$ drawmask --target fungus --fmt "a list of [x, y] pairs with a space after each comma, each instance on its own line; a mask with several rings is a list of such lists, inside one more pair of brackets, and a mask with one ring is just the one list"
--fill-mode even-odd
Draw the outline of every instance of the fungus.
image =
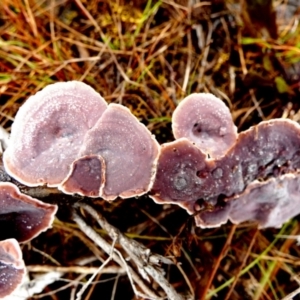
[[80, 158], [76, 160], [72, 163], [70, 172], [68, 176], [62, 183], [59, 187], [64, 193], [68, 194], [72, 194], [77, 193], [83, 196], [94, 197], [98, 197], [101, 195], [105, 180], [105, 163], [103, 158], [99, 155], [89, 155]]
[[276, 178], [271, 178], [265, 182], [255, 181], [248, 185], [244, 192], [233, 199], [229, 202], [230, 209], [229, 218], [232, 222], [238, 224], [245, 221], [251, 220], [255, 221], [259, 224], [259, 228], [274, 227], [281, 227], [283, 223], [300, 213], [300, 174], [286, 174]]
[[299, 124], [293, 121], [284, 119], [276, 119], [262, 122], [239, 134], [235, 147], [231, 149], [223, 160], [223, 164], [230, 164], [241, 170], [243, 182], [245, 186], [256, 179], [261, 178], [265, 179], [286, 173], [296, 171], [299, 166], [300, 132], [300, 128]]
[[193, 203], [197, 201], [199, 192], [203, 188], [202, 184], [208, 168], [205, 154], [191, 142], [184, 137], [173, 142], [167, 143], [162, 145], [158, 163], [157, 172], [154, 184], [151, 190], [151, 196], [154, 201], [158, 203], [175, 203], [193, 212], [192, 202]]
[[149, 191], [154, 179], [159, 150], [159, 145], [148, 129], [133, 116], [127, 108], [117, 104], [110, 104], [99, 120], [95, 125], [87, 134], [81, 150], [81, 155], [100, 155], [105, 160], [105, 184], [101, 197], [107, 200], [113, 200], [118, 196], [125, 198], [141, 195]]
[[72, 81], [70, 82], [59, 82], [48, 86], [29, 98], [19, 110], [16, 116], [12, 127], [10, 143], [4, 154], [4, 163], [6, 171], [13, 177], [22, 183], [28, 186], [36, 186], [46, 184], [51, 187], [55, 187], [59, 185], [69, 172], [71, 163], [77, 158], [82, 142], [87, 131], [91, 129], [101, 116], [106, 109], [107, 105], [103, 98], [89, 86], [81, 82]]
[[230, 219], [232, 223], [239, 224], [245, 221], [253, 221], [258, 223], [259, 228], [276, 227], [280, 227], [286, 221], [300, 213], [300, 174], [286, 174], [275, 178], [271, 178], [266, 181], [261, 182], [256, 180], [249, 184], [243, 192], [227, 199], [223, 207], [216, 207], [211, 211], [201, 212], [195, 216], [196, 225], [204, 228], [213, 227], [217, 227], [225, 223]]
[[220, 197], [227, 196], [231, 196], [234, 190], [242, 191], [244, 187], [243, 183], [240, 179], [241, 176], [239, 168], [234, 169], [232, 165], [221, 159], [219, 160], [208, 159], [204, 153], [190, 141], [185, 138], [182, 138], [172, 142], [161, 145], [161, 153], [158, 162], [157, 173], [150, 195], [155, 201], [160, 203], [164, 202], [177, 204], [185, 208], [191, 213], [195, 212], [195, 206], [202, 201], [210, 205], [215, 205]]
[[21, 193], [17, 187], [11, 183], [2, 183], [0, 185], [0, 221], [2, 230], [0, 232], [0, 240], [11, 238], [15, 238], [20, 242], [28, 241], [49, 228], [52, 224], [55, 214], [57, 210], [57, 206], [48, 204]]
[[227, 106], [219, 99], [213, 95], [208, 93], [201, 93], [197, 94], [192, 94], [182, 100], [175, 110], [172, 117], [172, 128], [175, 139], [184, 137], [195, 143], [203, 152], [214, 158], [223, 156], [226, 152], [235, 142], [237, 135], [237, 129], [232, 120], [231, 114]]
[[12, 294], [21, 284], [24, 278], [25, 274], [25, 266], [24, 262], [22, 258], [22, 253], [20, 247], [18, 243], [15, 239], [8, 239], [6, 240], [0, 241], [0, 297], [1, 299]]
[[[295, 215], [290, 211], [279, 216], [277, 222], [266, 211], [267, 206], [274, 216], [275, 208], [280, 206], [288, 197], [288, 193], [293, 193], [295, 189], [295, 183], [288, 183], [284, 190], [286, 194], [282, 196], [282, 189], [275, 187], [276, 183], [279, 187], [281, 183], [291, 182], [280, 178], [286, 174], [295, 177], [300, 167], [300, 157], [299, 153], [300, 143], [300, 125], [290, 120], [277, 119], [263, 122], [239, 134], [233, 146], [221, 157], [208, 159], [192, 142], [184, 138], [162, 145], [161, 152], [158, 162], [157, 173], [150, 195], [157, 203], [174, 203], [186, 209], [188, 213], [192, 214], [196, 213], [195, 219], [198, 226], [205, 227], [218, 227], [229, 219], [236, 223], [248, 220], [257, 220], [262, 227], [277, 226]], [[263, 206], [260, 202], [268, 196], [278, 199], [276, 206], [273, 201]], [[251, 204], [243, 205], [244, 200], [248, 194], [252, 196]], [[260, 209], [265, 213], [260, 216], [255, 212], [251, 213], [253, 209]], [[201, 211], [207, 205], [211, 209]], [[269, 192], [273, 185], [273, 195]], [[257, 183], [258, 180], [270, 183]], [[293, 208], [294, 203], [288, 206]], [[232, 207], [237, 207], [234, 211]], [[274, 180], [269, 182], [270, 178]]]

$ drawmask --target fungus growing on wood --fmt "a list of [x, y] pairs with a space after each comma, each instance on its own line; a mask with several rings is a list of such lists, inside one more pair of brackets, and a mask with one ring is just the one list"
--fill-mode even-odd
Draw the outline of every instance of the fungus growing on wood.
[[[150, 196], [158, 203], [173, 203], [185, 208], [189, 214], [197, 213], [195, 218], [198, 226], [205, 227], [217, 227], [231, 219], [236, 223], [248, 220], [257, 220], [261, 226], [277, 226], [295, 215], [292, 211], [288, 211], [278, 218], [277, 224], [274, 220], [263, 221], [257, 214], [247, 213], [248, 207], [261, 208], [259, 200], [266, 198], [263, 193], [270, 194], [268, 188], [271, 184], [264, 186], [261, 182], [261, 187], [252, 201], [250, 206], [243, 207], [242, 202], [246, 195], [258, 190], [258, 186], [254, 191], [252, 185], [258, 180], [267, 182], [273, 178], [276, 185], [276, 179], [285, 174], [295, 177], [300, 167], [300, 126], [295, 122], [288, 120], [278, 119], [262, 122], [239, 134], [233, 146], [222, 157], [207, 159], [202, 151], [197, 151], [197, 145], [186, 139], [179, 139], [161, 146], [161, 154], [159, 158], [156, 178]], [[281, 190], [274, 187], [274, 195], [270, 195], [276, 199], [275, 195], [279, 195], [278, 205], [287, 199], [280, 196]], [[286, 193], [293, 192], [294, 186], [289, 183], [285, 189]], [[237, 208], [234, 215], [231, 205], [231, 201]], [[207, 205], [211, 208], [201, 212]], [[266, 211], [264, 218], [268, 216]], [[271, 207], [274, 203], [267, 205]], [[243, 218], [238, 220], [237, 216]]]
[[102, 190], [105, 182], [105, 163], [103, 158], [99, 155], [89, 155], [80, 158], [74, 161], [71, 166], [71, 170], [68, 176], [62, 183], [59, 187], [64, 193], [68, 194], [72, 194], [76, 193], [83, 196], [94, 197], [98, 197], [102, 194]]
[[0, 297], [1, 299], [10, 295], [19, 287], [23, 280], [25, 275], [25, 266], [24, 262], [22, 258], [22, 253], [20, 247], [18, 243], [15, 239], [8, 239], [6, 240], [0, 241]]
[[234, 144], [237, 136], [237, 129], [232, 120], [231, 114], [227, 106], [219, 99], [213, 95], [208, 93], [196, 93], [188, 96], [182, 100], [175, 110], [172, 117], [172, 127], [174, 136], [176, 139], [184, 137], [195, 143], [203, 152], [214, 158], [224, 155], [229, 148]]
[[89, 86], [81, 82], [72, 81], [70, 82], [59, 82], [48, 86], [29, 98], [19, 110], [16, 116], [12, 127], [10, 143], [4, 154], [4, 163], [6, 171], [13, 177], [27, 186], [36, 186], [46, 184], [54, 187], [59, 185], [69, 172], [71, 163], [77, 158], [84, 137], [87, 131], [91, 129], [101, 116], [106, 109], [107, 105], [103, 98]]
[[2, 230], [0, 232], [0, 240], [11, 238], [15, 238], [20, 242], [28, 241], [49, 228], [52, 224], [55, 214], [57, 210], [57, 206], [48, 204], [21, 193], [15, 184], [0, 182], [0, 221]]
[[243, 192], [231, 198], [228, 198], [223, 207], [217, 207], [213, 211], [201, 212], [195, 216], [196, 224], [201, 227], [205, 228], [210, 227], [217, 227], [229, 220], [233, 223], [238, 224], [249, 220], [258, 222], [259, 228], [276, 227], [281, 227], [283, 223], [300, 213], [300, 174], [286, 174], [275, 178], [271, 178], [263, 182], [256, 180], [249, 184]]
[[95, 125], [87, 134], [81, 151], [81, 155], [100, 155], [105, 160], [105, 183], [101, 197], [107, 200], [112, 200], [119, 196], [125, 198], [141, 195], [149, 191], [154, 179], [159, 151], [159, 145], [153, 136], [145, 126], [136, 119], [126, 107], [116, 104], [110, 104], [99, 120]]

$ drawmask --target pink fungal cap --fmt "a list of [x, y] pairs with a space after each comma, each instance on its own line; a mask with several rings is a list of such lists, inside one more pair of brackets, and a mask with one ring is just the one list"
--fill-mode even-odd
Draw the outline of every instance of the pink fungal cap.
[[126, 107], [116, 104], [110, 104], [97, 123], [87, 134], [81, 151], [81, 155], [100, 155], [105, 160], [105, 183], [101, 197], [107, 200], [113, 200], [117, 197], [127, 198], [141, 195], [149, 191], [152, 185], [155, 176], [157, 159], [159, 154], [159, 145], [153, 136], [149, 131]]
[[237, 137], [237, 128], [233, 123], [231, 114], [228, 108], [220, 99], [209, 93], [195, 93], [188, 96], [181, 101], [175, 110], [172, 117], [172, 126], [174, 137], [177, 139], [184, 137], [195, 143], [198, 148], [212, 158], [222, 157], [232, 145], [233, 146]]
[[24, 262], [22, 258], [22, 253], [20, 247], [18, 243], [15, 239], [8, 239], [6, 240], [0, 241], [0, 297], [1, 299], [10, 295], [20, 286], [24, 278], [25, 274], [25, 266]]
[[228, 153], [228, 161], [230, 161], [232, 165], [240, 169], [243, 176], [243, 180], [245, 185], [259, 178], [267, 179], [269, 177], [276, 176], [283, 173], [294, 172], [300, 167], [300, 127], [298, 123], [290, 120], [282, 119], [272, 119], [274, 120], [264, 121], [239, 134], [236, 144]]
[[7, 172], [13, 177], [22, 183], [28, 186], [36, 186], [46, 184], [51, 187], [55, 187], [59, 185], [69, 172], [71, 163], [77, 158], [81, 146], [86, 132], [91, 129], [101, 116], [106, 109], [107, 105], [104, 99], [91, 87], [81, 82], [73, 81], [68, 82], [60, 82], [49, 85], [28, 99], [19, 110], [12, 126], [10, 141], [9, 145], [4, 154], [4, 165]]
[[64, 193], [68, 194], [72, 194], [76, 193], [83, 196], [92, 197], [99, 197], [102, 193], [103, 188], [105, 181], [105, 162], [103, 158], [99, 155], [87, 155], [76, 160], [72, 163], [71, 170], [69, 174], [59, 187]]
[[57, 206], [48, 204], [21, 193], [18, 188], [14, 184], [6, 182], [0, 182], [0, 205], [1, 209], [0, 211], [1, 219], [0, 221], [2, 230], [0, 232], [0, 240], [10, 238], [14, 238], [21, 242], [30, 240], [44, 231], [51, 227], [55, 214], [57, 210]]

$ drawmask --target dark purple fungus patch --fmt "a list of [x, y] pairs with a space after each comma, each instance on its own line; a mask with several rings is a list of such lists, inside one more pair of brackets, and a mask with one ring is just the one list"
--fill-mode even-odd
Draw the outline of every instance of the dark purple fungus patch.
[[106, 109], [107, 105], [103, 98], [89, 86], [81, 82], [72, 81], [70, 82], [59, 82], [48, 86], [29, 98], [19, 110], [16, 116], [12, 127], [10, 143], [4, 154], [4, 163], [6, 171], [13, 177], [27, 186], [36, 186], [46, 184], [54, 187], [59, 185], [69, 172], [71, 163], [77, 158], [82, 142], [87, 131], [91, 129], [101, 116]]
[[195, 143], [203, 152], [208, 154], [212, 158], [223, 156], [226, 152], [235, 142], [237, 135], [237, 129], [232, 120], [232, 116], [227, 106], [219, 99], [213, 95], [208, 93], [201, 93], [197, 94], [192, 94], [182, 100], [175, 110], [172, 117], [172, 125], [173, 133], [176, 139], [184, 137]]
[[21, 193], [15, 185], [11, 183], [0, 183], [0, 224], [2, 229], [0, 232], [0, 240], [11, 238], [14, 238], [21, 242], [27, 241], [33, 238], [49, 228], [52, 224], [55, 214], [57, 210], [57, 206], [48, 204]]
[[268, 121], [262, 122], [255, 126], [239, 134], [235, 147], [229, 151], [229, 152], [223, 160], [224, 164], [229, 164], [241, 169], [244, 185], [247, 185], [256, 179], [265, 179], [278, 176], [290, 172], [294, 172], [299, 168], [300, 130], [299, 124], [290, 120], [280, 119], [275, 119]]
[[68, 194], [72, 194], [76, 193], [83, 196], [94, 197], [98, 197], [101, 195], [105, 180], [105, 164], [104, 160], [101, 156], [97, 155], [89, 155], [80, 158], [74, 161], [71, 166], [71, 171], [66, 179], [59, 187], [64, 193]]
[[25, 266], [24, 262], [22, 258], [22, 253], [20, 247], [18, 243], [15, 239], [9, 239], [0, 241], [0, 297], [1, 299], [10, 295], [19, 287], [22, 282], [24, 278], [25, 272]]
[[154, 184], [151, 190], [151, 197], [157, 202], [164, 203], [172, 203], [177, 204], [187, 209], [190, 213], [194, 213], [201, 202], [207, 203], [211, 205], [216, 205], [220, 197], [227, 196], [231, 196], [234, 190], [243, 190], [244, 187], [241, 178], [241, 172], [239, 168], [235, 168], [231, 164], [227, 164], [220, 160], [207, 159], [206, 155], [190, 141], [185, 138], [181, 138], [173, 142], [161, 145], [161, 153], [158, 162], [157, 173]]
[[[158, 203], [174, 203], [186, 209], [188, 213], [195, 214], [196, 224], [201, 227], [218, 227], [229, 219], [236, 223], [248, 220], [257, 221], [261, 227], [278, 226], [300, 212], [296, 209], [298, 201], [294, 200], [284, 210], [280, 203], [286, 203], [289, 193], [296, 195], [295, 188], [297, 180], [282, 179], [284, 175], [297, 178], [300, 165], [300, 126], [295, 122], [288, 120], [276, 119], [260, 123], [244, 132], [240, 133], [234, 145], [222, 157], [209, 159], [191, 142], [184, 138], [161, 146], [161, 154], [159, 158], [156, 178], [150, 196]], [[278, 207], [284, 212], [278, 218], [278, 223], [275, 222], [273, 216]], [[251, 199], [257, 199], [243, 205], [243, 199], [251, 194]], [[265, 201], [268, 197], [276, 199], [275, 203], [271, 201]], [[275, 194], [270, 194], [272, 187]], [[239, 209], [232, 210], [233, 205]], [[286, 188], [281, 186], [286, 184]]]
[[154, 179], [159, 151], [159, 145], [148, 129], [133, 116], [127, 108], [117, 104], [110, 104], [97, 123], [87, 134], [81, 151], [81, 155], [100, 155], [105, 160], [105, 184], [101, 197], [107, 200], [112, 200], [119, 196], [125, 198], [141, 195], [149, 191], [152, 185]]
[[258, 222], [260, 228], [273, 227], [281, 227], [283, 223], [300, 213], [300, 174], [287, 174], [276, 178], [272, 178], [264, 182], [255, 181], [248, 185], [245, 191], [230, 201], [230, 206], [229, 219], [234, 223], [240, 224], [239, 223], [250, 220]]
[[173, 203], [181, 206], [187, 209], [190, 213], [194, 213], [194, 206], [198, 199], [201, 198], [210, 197], [211, 193], [210, 188], [211, 188], [210, 183], [213, 183], [213, 179], [210, 172], [214, 167], [214, 162], [206, 160], [206, 155], [190, 141], [185, 138], [181, 138], [173, 142], [167, 143], [162, 145], [157, 168], [157, 172], [154, 184], [151, 190], [151, 198], [158, 203]]

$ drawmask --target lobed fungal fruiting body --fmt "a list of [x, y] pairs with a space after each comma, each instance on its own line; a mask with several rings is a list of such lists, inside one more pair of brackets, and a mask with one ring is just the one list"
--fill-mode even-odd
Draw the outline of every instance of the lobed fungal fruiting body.
[[0, 240], [14, 238], [20, 242], [29, 241], [50, 227], [54, 219], [58, 206], [45, 203], [20, 192], [16, 185], [8, 182], [0, 182], [0, 203], [1, 227], [6, 229], [0, 231]]
[[[101, 197], [107, 200], [112, 200], [119, 196], [125, 198], [140, 195], [148, 192], [153, 183], [159, 151], [159, 145], [148, 129], [133, 116], [127, 108], [117, 104], [107, 105], [103, 98], [90, 87], [82, 82], [73, 81], [69, 82], [61, 82], [50, 85], [28, 99], [18, 112], [12, 127], [10, 144], [4, 153], [3, 159], [5, 168], [8, 173], [22, 183], [29, 186], [47, 185], [51, 187], [57, 187], [67, 193], [77, 193], [81, 195], [92, 197]], [[81, 181], [87, 177], [94, 182]]]
[[[150, 196], [158, 203], [173, 203], [185, 208], [190, 215], [196, 213], [196, 224], [202, 227], [215, 227], [230, 220], [237, 223], [250, 219], [258, 222], [261, 227], [280, 226], [284, 221], [300, 212], [295, 204], [295, 200], [298, 195], [297, 185], [300, 165], [300, 126], [293, 121], [281, 119], [266, 121], [238, 134], [229, 110], [221, 100], [210, 94], [193, 94], [185, 98], [174, 111], [172, 125], [175, 141], [160, 146], [145, 126], [136, 119], [127, 108], [117, 104], [108, 104], [90, 87], [80, 82], [68, 82], [51, 85], [28, 99], [16, 116], [15, 122], [12, 128], [11, 142], [4, 154], [4, 164], [8, 173], [23, 183], [32, 186], [44, 184], [57, 187], [66, 193], [113, 200], [117, 197], [127, 198], [144, 194], [150, 191]], [[211, 206], [209, 211], [201, 209], [207, 205]], [[284, 210], [280, 207], [285, 203]]]
[[4, 153], [3, 159], [5, 168], [8, 173], [19, 181], [28, 186], [36, 186], [46, 184], [53, 187], [57, 187], [67, 175], [69, 171], [71, 163], [77, 158], [82, 145], [82, 141], [87, 131], [91, 129], [106, 109], [107, 105], [103, 98], [90, 87], [82, 83], [74, 82], [58, 82], [45, 88], [29, 98], [23, 106], [19, 109], [11, 129], [10, 144]]
[[235, 143], [237, 136], [237, 129], [232, 120], [231, 114], [227, 106], [219, 99], [213, 95], [208, 93], [202, 93], [199, 98], [199, 94], [191, 94], [181, 101], [174, 112], [172, 118], [172, 128], [175, 139], [178, 139], [184, 137], [195, 143], [195, 145], [210, 157], [215, 158], [223, 156], [231, 146]]
[[[235, 223], [251, 220], [257, 221], [260, 227], [278, 227], [290, 218], [300, 213], [300, 206], [296, 199], [300, 199], [300, 190], [296, 188], [300, 177], [299, 169], [300, 125], [290, 120], [278, 119], [262, 122], [235, 136], [235, 126], [229, 122], [228, 115], [224, 114], [224, 124], [222, 120], [216, 121], [216, 115], [220, 115], [218, 106], [227, 113], [221, 100], [206, 94], [193, 94], [182, 101], [174, 112], [175, 125], [173, 125], [174, 135], [177, 140], [162, 145], [158, 165], [156, 179], [149, 196], [157, 203], [174, 203], [186, 209], [188, 213], [195, 214], [196, 225], [203, 227], [216, 227], [230, 220]], [[200, 136], [200, 141], [193, 133], [193, 124], [201, 124], [202, 129], [207, 132], [214, 128], [211, 135], [206, 133]], [[231, 132], [231, 142], [227, 144], [227, 137], [218, 137], [218, 130], [226, 124], [226, 132]], [[210, 205], [210, 210], [203, 210], [204, 205]], [[181, 124], [184, 128], [180, 132]], [[211, 104], [204, 104], [211, 101]]]

